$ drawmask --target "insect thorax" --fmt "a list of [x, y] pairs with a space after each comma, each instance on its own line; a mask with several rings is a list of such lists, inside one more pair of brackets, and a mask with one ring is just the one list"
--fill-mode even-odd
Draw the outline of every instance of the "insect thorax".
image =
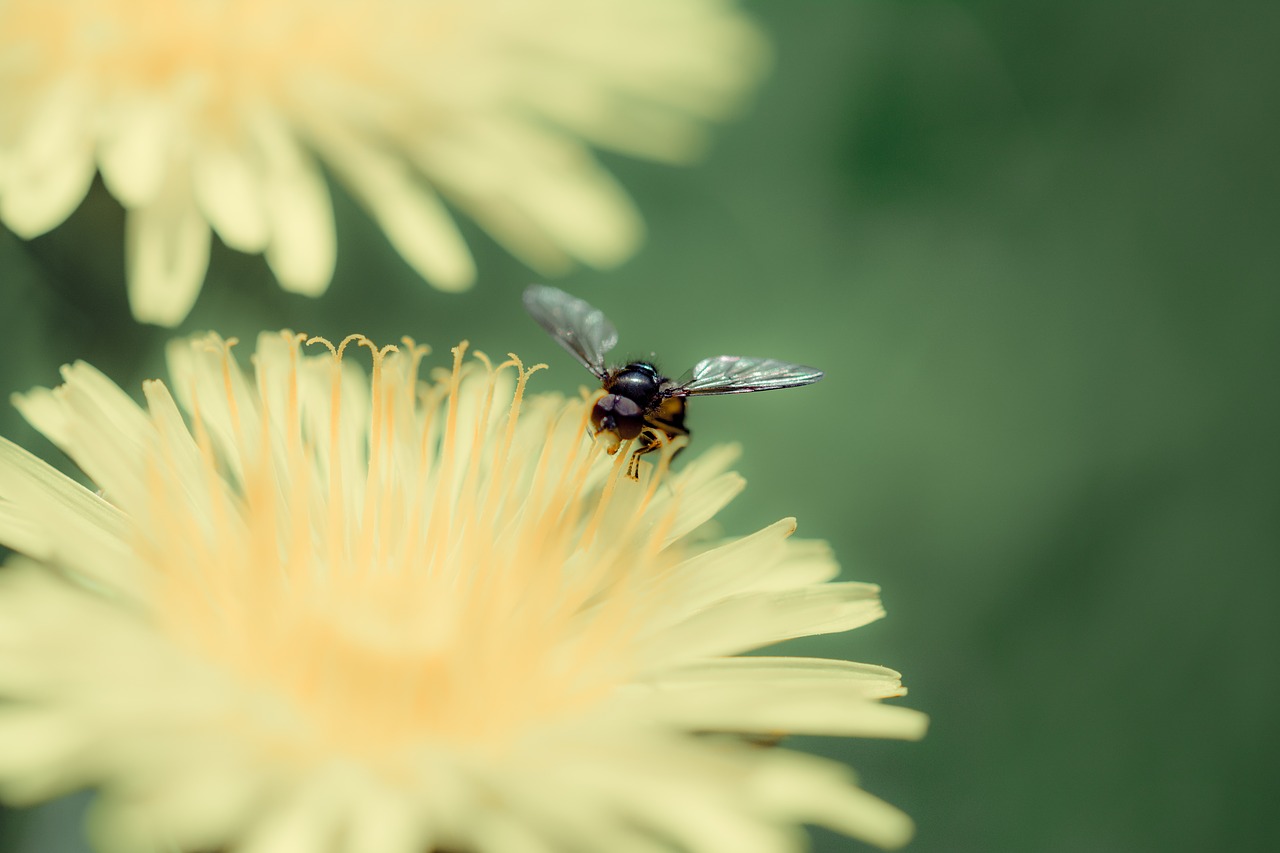
[[625, 397], [635, 402], [643, 409], [647, 409], [654, 403], [664, 379], [658, 372], [656, 367], [648, 362], [638, 361], [617, 369], [606, 381], [605, 388], [609, 393]]

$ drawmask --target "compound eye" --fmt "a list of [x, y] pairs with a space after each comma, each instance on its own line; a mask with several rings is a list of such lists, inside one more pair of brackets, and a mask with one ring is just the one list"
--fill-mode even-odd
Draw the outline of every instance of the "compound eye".
[[618, 395], [610, 394], [601, 398], [595, 405], [592, 412], [592, 421], [597, 433], [608, 432], [616, 434], [620, 442], [636, 438], [644, 428], [644, 413], [642, 408], [632, 400]]

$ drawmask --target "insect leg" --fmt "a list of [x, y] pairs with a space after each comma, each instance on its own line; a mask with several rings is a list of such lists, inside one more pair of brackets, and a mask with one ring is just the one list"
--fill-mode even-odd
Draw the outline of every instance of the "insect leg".
[[637, 448], [633, 452], [628, 465], [627, 476], [633, 480], [639, 480], [639, 464], [641, 456], [660, 449], [665, 444], [663, 437], [658, 431], [647, 428], [641, 432], [637, 442]]

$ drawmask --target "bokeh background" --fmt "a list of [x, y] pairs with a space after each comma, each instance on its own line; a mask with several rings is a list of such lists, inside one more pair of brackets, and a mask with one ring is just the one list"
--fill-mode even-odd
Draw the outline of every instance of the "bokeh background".
[[[603, 307], [621, 327], [623, 351], [657, 354], [676, 374], [704, 355], [739, 351], [809, 362], [829, 371], [823, 384], [782, 394], [698, 401], [692, 411], [695, 444], [741, 441], [748, 489], [722, 520], [741, 533], [786, 514], [799, 516], [802, 535], [831, 540], [850, 578], [881, 582], [890, 617], [854, 633], [797, 644], [793, 651], [847, 657], [897, 667], [934, 726], [923, 743], [809, 740], [797, 745], [850, 761], [869, 788], [917, 818], [914, 852], [1280, 850], [1280, 678], [1280, 539], [1277, 230], [1280, 220], [1280, 166], [1276, 154], [1279, 7], [1269, 4], [1009, 0], [796, 2], [748, 3], [776, 41], [776, 67], [746, 119], [720, 130], [709, 159], [687, 170], [606, 157], [646, 214], [650, 236], [640, 256], [613, 273], [580, 272], [557, 283]], [[444, 350], [458, 339], [552, 364], [537, 385], [571, 391], [588, 378], [522, 314], [518, 292], [533, 276], [465, 222], [482, 278], [466, 295], [440, 294], [416, 278], [351, 202], [338, 191], [339, 270], [330, 293], [318, 302], [280, 292], [260, 260], [215, 247], [209, 280], [182, 332], [211, 328], [244, 338], [283, 326], [336, 337], [355, 330], [387, 342], [409, 333]], [[99, 188], [65, 226], [28, 244], [0, 229], [0, 393], [57, 382], [56, 365], [83, 357], [131, 389], [162, 372], [160, 349], [173, 332], [134, 324], [124, 300], [121, 211]], [[80, 849], [76, 801], [2, 817], [3, 851], [58, 853]], [[57, 454], [5, 406], [0, 432], [51, 459]], [[856, 843], [815, 832], [818, 851], [863, 850]]]

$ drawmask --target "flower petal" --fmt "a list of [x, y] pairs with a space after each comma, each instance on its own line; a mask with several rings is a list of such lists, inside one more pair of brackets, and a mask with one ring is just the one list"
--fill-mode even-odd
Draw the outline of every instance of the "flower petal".
[[170, 342], [165, 351], [174, 393], [185, 411], [193, 417], [207, 433], [234, 483], [243, 483], [245, 466], [243, 436], [255, 441], [259, 434], [257, 427], [258, 403], [245, 377], [230, 359], [227, 342], [211, 334], [190, 339], [181, 339]]
[[368, 786], [350, 799], [350, 814], [342, 835], [342, 846], [339, 853], [366, 853], [373, 850], [382, 853], [416, 853], [433, 848], [427, 839], [421, 809], [401, 792], [390, 788]]
[[265, 113], [256, 116], [249, 129], [262, 158], [262, 194], [270, 237], [266, 252], [266, 259], [285, 290], [311, 296], [319, 295], [327, 289], [332, 278], [336, 256], [336, 243], [331, 200], [324, 178], [314, 160], [298, 143], [289, 130], [278, 117]]
[[392, 245], [417, 272], [439, 288], [450, 291], [466, 290], [474, 283], [475, 269], [471, 255], [453, 221], [436, 194], [423, 183], [402, 160], [363, 141], [336, 125], [326, 125], [317, 137], [317, 143], [352, 194], [363, 203], [381, 227]]
[[849, 582], [825, 584], [798, 590], [746, 594], [729, 598], [709, 607], [674, 625], [650, 625], [651, 630], [658, 629], [646, 647], [645, 658], [664, 667], [700, 658], [734, 654], [798, 637], [852, 630], [882, 617], [884, 613], [875, 585]]
[[137, 566], [125, 543], [127, 524], [121, 513], [95, 494], [7, 440], [0, 439], [0, 540], [10, 547], [74, 573], [81, 582], [95, 589], [137, 590]]
[[258, 184], [259, 180], [242, 153], [233, 151], [226, 145], [211, 140], [194, 156], [192, 164], [192, 182], [197, 204], [214, 229], [229, 247], [244, 252], [260, 252], [267, 246], [269, 234], [265, 207]]
[[633, 254], [643, 237], [643, 224], [629, 197], [580, 142], [566, 135], [510, 118], [490, 116], [417, 140], [403, 140], [421, 170], [434, 177], [444, 193], [464, 209], [513, 252], [552, 270], [563, 266], [568, 257], [599, 267], [611, 267]]
[[145, 493], [144, 474], [138, 466], [152, 443], [154, 431], [146, 416], [134, 401], [101, 372], [83, 361], [62, 368], [64, 384], [52, 393], [39, 390], [30, 395], [15, 395], [14, 403], [33, 425], [51, 438], [110, 496], [113, 503], [126, 509], [134, 508]]
[[130, 303], [135, 317], [141, 321], [170, 326], [176, 325], [186, 317], [200, 292], [207, 270], [210, 247], [210, 229], [194, 202], [183, 175], [170, 171], [166, 185], [150, 204], [129, 211], [126, 221], [126, 246], [125, 257]]
[[334, 796], [336, 792], [325, 777], [303, 779], [295, 790], [285, 793], [286, 801], [273, 804], [274, 808], [262, 815], [236, 846], [237, 853], [311, 853], [332, 848], [337, 831], [342, 801]]
[[689, 731], [799, 734], [854, 737], [874, 737], [916, 740], [924, 736], [928, 718], [913, 709], [880, 703], [864, 683], [850, 682], [804, 687], [776, 684], [765, 678], [751, 684], [663, 687], [641, 701], [658, 718]]
[[8, 804], [27, 805], [74, 791], [88, 780], [72, 770], [92, 734], [67, 715], [29, 709], [17, 710], [6, 707], [0, 710], [0, 792]]
[[788, 540], [796, 528], [795, 519], [785, 519], [747, 536], [734, 538], [723, 544], [709, 549], [688, 559], [672, 571], [672, 582], [680, 584], [681, 592], [678, 606], [683, 613], [692, 614], [717, 601], [736, 594], [752, 591], [753, 581], [768, 576], [783, 559], [788, 547]]
[[104, 181], [111, 192], [127, 209], [152, 205], [163, 190], [174, 148], [175, 118], [172, 105], [160, 95], [139, 93], [120, 96], [110, 103], [102, 106], [97, 113], [101, 124], [98, 157]]
[[148, 788], [131, 780], [131, 784], [108, 786], [94, 801], [89, 817], [89, 833], [95, 849], [110, 853], [135, 853], [140, 850], [216, 850], [230, 847], [246, 824], [269, 798], [268, 785], [255, 767], [238, 763], [224, 754], [194, 756], [191, 765], [173, 769], [160, 783]]
[[585, 149], [580, 149], [576, 157], [553, 168], [538, 168], [530, 170], [524, 181], [510, 186], [508, 190], [521, 210], [572, 256], [594, 267], [607, 268], [615, 266], [634, 254], [644, 237], [643, 222], [628, 195]]
[[87, 87], [75, 79], [69, 79], [42, 92], [35, 100], [39, 106], [23, 126], [15, 144], [4, 151], [5, 166], [0, 192], [0, 217], [17, 235], [28, 239], [48, 231], [66, 219], [84, 197], [92, 181], [95, 170], [92, 140], [85, 126]]
[[660, 684], [756, 684], [766, 682], [775, 686], [802, 686], [811, 687], [835, 683], [861, 682], [867, 694], [882, 698], [904, 695], [900, 673], [885, 667], [837, 659], [792, 657], [749, 656], [720, 658], [690, 663], [663, 673]]
[[907, 843], [914, 833], [914, 824], [904, 813], [855, 786], [850, 772], [843, 766], [822, 758], [784, 750], [767, 751], [748, 781], [753, 796], [761, 809], [780, 818], [816, 824], [884, 848], [897, 848]]
[[[752, 747], [723, 748], [707, 741], [691, 743], [689, 738], [653, 737], [637, 731], [631, 739], [565, 744], [564, 760], [546, 771], [548, 780], [562, 785], [561, 777], [594, 793], [628, 821], [644, 827], [683, 850], [719, 853], [726, 851], [761, 853], [791, 853], [800, 848], [802, 836], [792, 827], [777, 824], [751, 797], [741, 795], [755, 774], [759, 758]], [[596, 759], [584, 762], [580, 751], [589, 743]]]
[[47, 167], [40, 171], [14, 166], [0, 196], [0, 219], [20, 237], [28, 239], [38, 236], [61, 224], [74, 210], [85, 196], [92, 182], [94, 171], [91, 148], [86, 142], [66, 151], [57, 167]]

